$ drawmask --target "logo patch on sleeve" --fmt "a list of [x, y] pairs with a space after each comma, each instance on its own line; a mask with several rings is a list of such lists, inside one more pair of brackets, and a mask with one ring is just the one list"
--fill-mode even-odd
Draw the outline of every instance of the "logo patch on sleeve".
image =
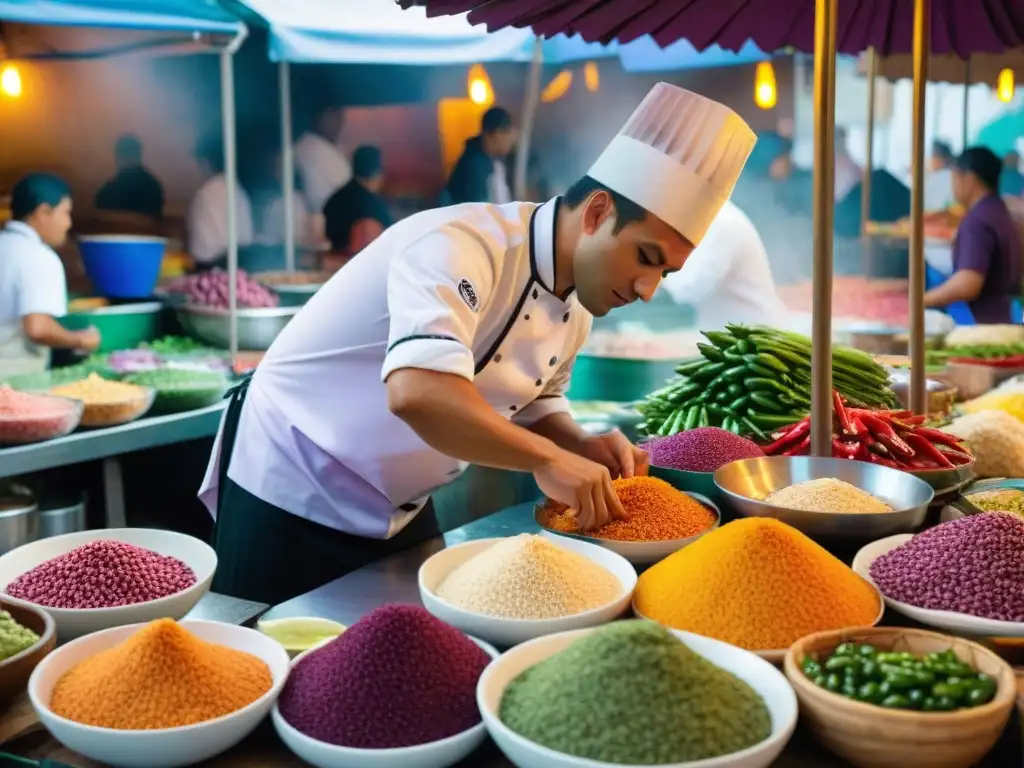
[[472, 283], [467, 279], [463, 277], [458, 284], [458, 290], [459, 294], [468, 307], [474, 312], [479, 312], [480, 301], [476, 290]]

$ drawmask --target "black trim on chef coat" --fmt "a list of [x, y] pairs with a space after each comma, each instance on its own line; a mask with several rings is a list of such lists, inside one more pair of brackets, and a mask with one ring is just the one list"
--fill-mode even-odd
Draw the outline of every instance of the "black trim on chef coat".
[[452, 336], [440, 334], [415, 334], [397, 340], [390, 345], [385, 352], [388, 354], [395, 348], [403, 343], [418, 340], [446, 340], [461, 344], [460, 340]]

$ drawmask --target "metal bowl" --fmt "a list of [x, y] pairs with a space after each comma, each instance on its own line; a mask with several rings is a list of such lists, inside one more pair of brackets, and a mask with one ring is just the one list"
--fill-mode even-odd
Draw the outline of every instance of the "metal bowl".
[[[255, 351], [266, 351], [280, 332], [302, 307], [296, 306], [281, 306], [272, 308], [241, 308], [237, 310], [238, 347], [242, 350]], [[230, 314], [229, 310], [190, 306], [179, 307], [175, 308], [178, 319], [186, 333], [205, 343], [224, 349], [230, 348]]]
[[956, 493], [974, 480], [976, 476], [974, 469], [975, 463], [973, 459], [970, 463], [960, 466], [949, 468], [918, 470], [907, 470], [907, 473], [924, 481], [933, 489], [936, 497], [944, 496]]
[[[715, 483], [730, 505], [740, 515], [747, 517], [772, 517], [800, 530], [812, 538], [834, 540], [865, 540], [914, 531], [922, 525], [934, 494], [932, 488], [924, 481], [900, 470], [844, 459], [779, 456], [741, 460], [723, 466], [715, 474]], [[834, 478], [848, 483], [888, 503], [894, 511], [887, 513], [854, 514], [810, 512], [779, 507], [762, 501], [769, 495], [790, 485], [825, 478]]]

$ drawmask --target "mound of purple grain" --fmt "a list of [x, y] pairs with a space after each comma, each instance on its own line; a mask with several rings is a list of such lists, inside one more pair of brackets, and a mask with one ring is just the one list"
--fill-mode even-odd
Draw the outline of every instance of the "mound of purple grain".
[[870, 575], [883, 594], [892, 599], [926, 609], [951, 611], [994, 620], [1024, 622], [1024, 519], [1005, 513], [995, 512], [964, 517], [927, 530], [875, 560], [870, 569]]
[[475, 695], [477, 680], [491, 658], [464, 634], [437, 619], [421, 607], [387, 604], [364, 617], [331, 643], [308, 655], [291, 671], [278, 702], [282, 716], [291, 725], [312, 739], [340, 746], [367, 749], [385, 749], [419, 745], [454, 736], [481, 722]]
[[762, 449], [752, 441], [716, 427], [703, 427], [652, 440], [643, 445], [649, 454], [650, 464], [664, 468], [697, 472], [714, 472], [722, 466], [736, 460], [764, 457]]

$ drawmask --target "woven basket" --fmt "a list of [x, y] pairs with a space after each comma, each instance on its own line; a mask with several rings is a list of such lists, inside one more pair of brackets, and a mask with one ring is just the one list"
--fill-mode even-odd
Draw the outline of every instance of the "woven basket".
[[[859, 768], [906, 768], [911, 765], [931, 768], [970, 768], [992, 749], [1005, 727], [1018, 697], [1017, 681], [1011, 667], [994, 653], [974, 642], [924, 630], [880, 627], [852, 629], [815, 634], [800, 640], [791, 647], [785, 659], [785, 672], [798, 697], [802, 717], [822, 745]], [[807, 655], [822, 660], [841, 643], [847, 641], [871, 644], [880, 650], [908, 651], [917, 654], [943, 651], [952, 648], [961, 660], [999, 681], [995, 698], [984, 706], [945, 713], [930, 713], [887, 709], [853, 700], [818, 687], [803, 674], [800, 666]]]

